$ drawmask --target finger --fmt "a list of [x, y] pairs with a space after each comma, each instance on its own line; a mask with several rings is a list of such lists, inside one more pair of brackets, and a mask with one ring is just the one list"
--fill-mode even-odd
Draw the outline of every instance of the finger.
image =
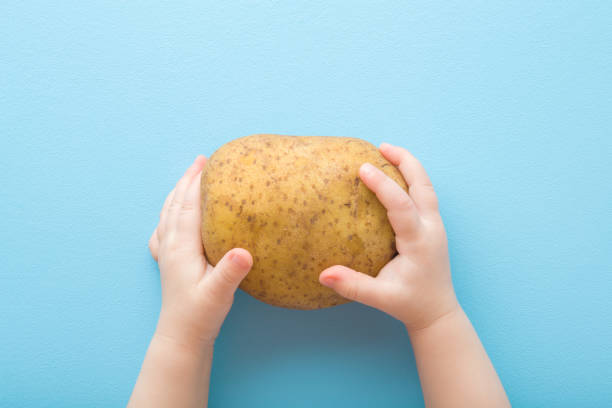
[[160, 220], [157, 228], [156, 228], [158, 240], [164, 236], [166, 220], [169, 206], [173, 199], [176, 190], [173, 188], [166, 198], [159, 216]]
[[331, 288], [344, 298], [356, 301], [375, 308], [381, 308], [383, 298], [381, 289], [382, 283], [378, 281], [373, 277], [341, 265], [336, 265], [326, 269], [320, 274], [319, 279], [320, 283]]
[[176, 189], [177, 188], [173, 188], [166, 198], [163, 204], [162, 209], [160, 212], [159, 216], [160, 220], [164, 217], [168, 210], [169, 206], [173, 199]]
[[240, 248], [234, 248], [226, 253], [223, 257], [212, 270], [211, 272], [204, 275], [204, 279], [200, 281], [200, 285], [208, 290], [210, 295], [216, 297], [216, 300], [221, 302], [226, 301], [231, 301], [236, 290], [241, 282], [251, 269], [253, 262], [251, 255], [247, 250]]
[[383, 143], [380, 147], [381, 153], [393, 164], [398, 167], [404, 178], [409, 186], [409, 193], [421, 213], [425, 215], [430, 215], [438, 212], [438, 201], [431, 181], [427, 173], [421, 163], [407, 150], [403, 148], [391, 145], [387, 143]]
[[360, 168], [359, 174], [364, 183], [373, 192], [374, 192], [381, 203], [387, 210], [388, 219], [397, 237], [407, 237], [419, 229], [421, 222], [418, 212], [413, 201], [407, 192], [402, 189], [398, 184], [379, 169], [368, 163], [364, 163]]
[[192, 209], [192, 203], [185, 203], [185, 195], [194, 178], [200, 173], [206, 162], [206, 157], [199, 155], [178, 182], [175, 188], [175, 193], [168, 209], [167, 228], [177, 225], [176, 224], [178, 213], [183, 210], [187, 210], [188, 211]]
[[148, 245], [150, 252], [155, 261], [158, 261], [159, 242], [158, 233], [158, 229], [157, 227], [151, 236]]
[[202, 172], [200, 172], [191, 183], [185, 195], [183, 206], [184, 210], [178, 213], [176, 229], [177, 238], [187, 246], [200, 253], [203, 253], [201, 230], [200, 183]]

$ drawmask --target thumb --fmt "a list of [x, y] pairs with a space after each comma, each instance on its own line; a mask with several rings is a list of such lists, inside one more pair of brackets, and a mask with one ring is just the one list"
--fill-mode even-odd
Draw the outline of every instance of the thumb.
[[380, 282], [373, 277], [341, 265], [336, 265], [326, 269], [320, 274], [319, 279], [320, 283], [331, 288], [344, 298], [362, 303], [372, 307], [378, 308], [380, 301]]
[[240, 248], [234, 248], [226, 253], [220, 261], [216, 265], [211, 272], [208, 284], [214, 294], [222, 299], [231, 299], [242, 280], [246, 277], [252, 266], [253, 262], [251, 255], [247, 250]]

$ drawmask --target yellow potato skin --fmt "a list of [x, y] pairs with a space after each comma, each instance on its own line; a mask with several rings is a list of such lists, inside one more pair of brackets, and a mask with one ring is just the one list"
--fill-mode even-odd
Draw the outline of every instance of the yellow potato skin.
[[341, 264], [373, 276], [396, 254], [395, 239], [384, 207], [357, 176], [361, 163], [368, 162], [381, 169], [407, 191], [407, 186], [398, 170], [384, 158], [372, 144], [358, 138], [313, 136], [290, 136], [267, 134], [257, 134], [233, 140], [219, 148], [208, 160], [201, 179], [202, 203], [202, 237], [206, 255], [210, 263], [215, 265], [227, 251], [238, 246], [247, 249], [253, 256], [253, 268], [239, 287], [256, 298], [271, 305], [297, 309], [317, 309], [349, 302], [321, 284], [318, 279], [320, 272], [332, 265]]

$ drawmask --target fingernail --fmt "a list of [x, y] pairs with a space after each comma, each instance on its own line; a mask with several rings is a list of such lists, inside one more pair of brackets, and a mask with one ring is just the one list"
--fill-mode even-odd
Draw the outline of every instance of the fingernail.
[[242, 257], [237, 254], [233, 253], [231, 254], [230, 255], [230, 261], [236, 266], [241, 269], [245, 269], [249, 267], [248, 261]]
[[380, 144], [379, 149], [382, 150], [386, 149], [392, 146], [388, 143], [384, 142]]
[[328, 276], [321, 278], [321, 283], [326, 286], [329, 287], [333, 286], [336, 281], [337, 281], [336, 277], [332, 276]]

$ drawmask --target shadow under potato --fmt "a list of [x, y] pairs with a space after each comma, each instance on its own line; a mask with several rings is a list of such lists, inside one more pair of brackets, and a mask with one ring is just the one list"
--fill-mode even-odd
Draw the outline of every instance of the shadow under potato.
[[240, 359], [243, 363], [260, 365], [298, 353], [311, 356], [319, 354], [335, 355], [349, 349], [375, 354], [392, 348], [394, 353], [399, 353], [398, 358], [413, 360], [410, 344], [404, 326], [393, 318], [381, 312], [358, 303], [353, 302], [329, 308], [308, 311], [287, 309], [269, 305], [258, 300], [239, 290], [236, 294], [234, 304], [223, 326], [216, 351], [220, 358]]

